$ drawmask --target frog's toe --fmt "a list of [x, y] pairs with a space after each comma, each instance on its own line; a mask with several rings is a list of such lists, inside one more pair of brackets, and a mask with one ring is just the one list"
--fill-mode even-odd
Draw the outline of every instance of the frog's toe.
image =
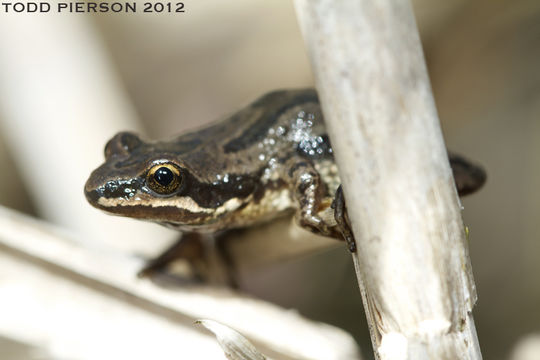
[[343, 241], [346, 241], [348, 249], [352, 253], [356, 252], [356, 244], [351, 228], [346, 207], [345, 200], [343, 193], [342, 186], [340, 185], [337, 190], [333, 201], [331, 207], [334, 211], [334, 217], [337, 224], [337, 227], [341, 233]]

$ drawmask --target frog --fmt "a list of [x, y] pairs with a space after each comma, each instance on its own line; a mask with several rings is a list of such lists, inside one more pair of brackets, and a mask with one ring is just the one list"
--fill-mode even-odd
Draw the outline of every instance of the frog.
[[[162, 267], [175, 258], [195, 259], [204, 253], [198, 237], [209, 234], [219, 235], [232, 230], [255, 226], [283, 216], [291, 216], [298, 226], [316, 234], [346, 242], [348, 250], [355, 253], [356, 247], [350, 226], [340, 179], [331, 144], [325, 126], [323, 113], [316, 89], [278, 90], [265, 94], [234, 114], [214, 123], [182, 134], [170, 140], [148, 141], [131, 132], [120, 132], [107, 142], [105, 149], [105, 162], [91, 173], [84, 187], [85, 197], [91, 205], [108, 213], [157, 223], [180, 231], [183, 235], [180, 240], [160, 256], [150, 261], [140, 274], [144, 276]], [[459, 155], [449, 152], [449, 160], [460, 197], [477, 191], [486, 182], [486, 174], [482, 167]]]

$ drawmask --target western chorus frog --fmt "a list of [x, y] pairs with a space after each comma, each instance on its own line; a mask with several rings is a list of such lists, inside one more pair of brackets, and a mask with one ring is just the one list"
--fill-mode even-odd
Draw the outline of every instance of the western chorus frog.
[[[222, 121], [182, 135], [170, 141], [146, 142], [130, 132], [122, 132], [113, 137], [105, 147], [105, 162], [90, 175], [85, 187], [85, 194], [91, 205], [111, 213], [151, 221], [191, 234], [212, 233], [255, 225], [290, 213], [300, 226], [318, 234], [342, 240], [347, 238], [349, 250], [355, 251], [354, 243], [348, 230], [346, 214], [338, 172], [324, 124], [321, 110], [316, 91], [312, 89], [276, 91], [266, 94], [248, 106]], [[482, 169], [457, 155], [449, 155], [459, 195], [464, 195], [475, 191], [484, 183], [486, 176]], [[187, 246], [188, 240], [181, 240], [175, 248], [149, 266], [156, 266], [164, 263], [174, 256], [186, 256], [194, 253], [193, 246]]]

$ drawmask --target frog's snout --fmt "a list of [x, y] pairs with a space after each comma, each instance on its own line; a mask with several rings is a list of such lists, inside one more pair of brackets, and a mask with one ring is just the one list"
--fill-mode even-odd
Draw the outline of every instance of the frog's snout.
[[99, 198], [99, 194], [97, 190], [98, 189], [94, 189], [88, 186], [88, 181], [85, 185], [84, 189], [84, 193], [86, 198], [88, 202], [92, 205], [96, 204]]
[[104, 176], [100, 176], [100, 171], [99, 173], [100, 168], [95, 169], [87, 180], [84, 186], [84, 193], [87, 200], [91, 205], [96, 206], [99, 199], [102, 195], [101, 189], [102, 189], [104, 184], [106, 180]]

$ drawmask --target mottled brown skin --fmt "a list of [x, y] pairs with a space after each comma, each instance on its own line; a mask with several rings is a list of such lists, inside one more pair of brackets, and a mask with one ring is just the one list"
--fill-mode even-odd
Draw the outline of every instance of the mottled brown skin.
[[[272, 91], [225, 120], [180, 136], [170, 141], [146, 142], [128, 132], [119, 133], [108, 142], [105, 149], [106, 162], [92, 173], [85, 186], [86, 197], [93, 206], [111, 213], [151, 221], [186, 232], [211, 233], [254, 225], [293, 212], [298, 225], [313, 232], [338, 239], [346, 237], [345, 205], [339, 188], [340, 184], [316, 91], [312, 89]], [[483, 185], [486, 177], [482, 169], [459, 156], [450, 154], [450, 159], [459, 195], [471, 193]], [[164, 164], [177, 172], [178, 187], [169, 192], [158, 193], [151, 186], [156, 183], [148, 174]], [[337, 206], [331, 206], [337, 193]], [[349, 242], [349, 250], [354, 250]]]

